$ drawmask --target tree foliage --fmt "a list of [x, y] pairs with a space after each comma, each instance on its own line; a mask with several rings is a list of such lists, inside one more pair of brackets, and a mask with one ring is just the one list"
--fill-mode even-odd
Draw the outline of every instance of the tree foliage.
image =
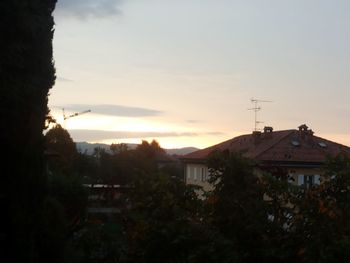
[[55, 75], [52, 53], [52, 43], [54, 22], [52, 15], [55, 6], [56, 0], [5, 0], [0, 2], [0, 30], [1, 34], [0, 49], [0, 83], [1, 91], [0, 116], [4, 126], [1, 130], [2, 145], [6, 152], [6, 156], [3, 160], [2, 182], [4, 186], [1, 195], [2, 218], [4, 221], [1, 225], [1, 237], [3, 253], [3, 257], [11, 256], [14, 261], [40, 262], [48, 247], [42, 247], [41, 236], [44, 224], [40, 224], [43, 220], [43, 213], [45, 204], [46, 186], [44, 171], [44, 142], [42, 133], [45, 126], [45, 118], [47, 114], [47, 98], [49, 90], [54, 85]]
[[265, 202], [263, 201], [264, 191], [263, 186], [258, 176], [254, 171], [254, 165], [250, 161], [230, 152], [214, 152], [209, 159], [209, 167], [211, 176], [210, 180], [214, 187], [208, 198], [211, 200], [211, 215], [210, 220], [212, 225], [219, 229], [222, 234], [233, 243], [234, 249], [242, 261], [247, 262], [251, 262], [261, 259], [261, 255], [266, 241], [265, 230], [268, 223], [268, 216]]
[[344, 155], [329, 160], [325, 168], [325, 176], [321, 185], [308, 189], [290, 184], [287, 171], [283, 169], [259, 169], [258, 164], [254, 164], [238, 155], [227, 152], [215, 152], [208, 161], [211, 169], [211, 181], [215, 187], [209, 196], [211, 211], [209, 215], [209, 222], [234, 244], [233, 249], [237, 252], [239, 260], [243, 262], [269, 262], [273, 261], [284, 262], [342, 262], [350, 256], [349, 208], [350, 198], [350, 159]]
[[[143, 172], [152, 173], [156, 173], [160, 168], [167, 173], [179, 178], [182, 177], [182, 167], [176, 159], [171, 159], [161, 147], [158, 142], [154, 140], [150, 143], [144, 140], [134, 149], [128, 148], [126, 144], [112, 144], [110, 147], [110, 151], [100, 148], [95, 148], [91, 156], [82, 153], [78, 154], [78, 160], [75, 166], [86, 175], [88, 181], [94, 183], [117, 184], [124, 185], [128, 184]], [[160, 166], [161, 160], [168, 160], [168, 163]], [[84, 167], [90, 167], [87, 169]]]
[[228, 260], [232, 254], [229, 250], [229, 242], [216, 231], [212, 229], [203, 221], [205, 212], [202, 202], [198, 198], [193, 189], [187, 186], [181, 181], [162, 173], [156, 174], [143, 174], [136, 179], [128, 196], [128, 201], [130, 205], [126, 218], [128, 243], [127, 262], [203, 262], [230, 262]]
[[[349, 243], [350, 161], [345, 155], [329, 160], [325, 168], [324, 180], [320, 186], [309, 189], [291, 184], [287, 169], [262, 166], [238, 155], [227, 152], [214, 152], [208, 160], [210, 171], [210, 180], [214, 189], [206, 194], [206, 200], [199, 199], [194, 188], [183, 183], [177, 176], [173, 176], [170, 170], [157, 166], [157, 158], [162, 155], [159, 145], [144, 142], [134, 150], [114, 144], [112, 154], [97, 148], [94, 155], [99, 165], [100, 179], [113, 183], [123, 173], [128, 174], [127, 180], [128, 190], [124, 195], [122, 209], [123, 221], [115, 221], [123, 230], [110, 236], [101, 227], [84, 229], [75, 246], [86, 262], [106, 260], [105, 255], [112, 262], [254, 262], [340, 262], [349, 257]], [[97, 245], [96, 240], [102, 242]]]
[[47, 151], [55, 157], [48, 158], [48, 160], [50, 167], [53, 171], [62, 173], [67, 174], [73, 172], [74, 165], [77, 159], [78, 155], [76, 145], [67, 130], [63, 129], [60, 125], [56, 125], [48, 131], [45, 135], [46, 147]]
[[290, 238], [295, 246], [295, 252], [297, 260], [304, 262], [341, 262], [346, 259], [350, 259], [350, 226], [349, 222], [350, 218], [349, 208], [350, 200], [350, 159], [346, 156], [340, 155], [334, 158], [329, 159], [325, 168], [325, 174], [323, 182], [320, 186], [307, 190], [301, 188], [293, 203], [295, 207], [292, 221]]

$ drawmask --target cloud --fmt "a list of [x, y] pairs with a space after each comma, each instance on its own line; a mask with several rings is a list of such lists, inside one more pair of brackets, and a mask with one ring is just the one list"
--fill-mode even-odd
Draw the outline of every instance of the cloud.
[[146, 132], [124, 131], [117, 131], [95, 130], [78, 129], [69, 130], [70, 135], [74, 138], [74, 141], [96, 141], [114, 139], [133, 139], [142, 138], [140, 139], [149, 138], [172, 137], [192, 137], [204, 135], [218, 135], [223, 133], [217, 132], [200, 133], [186, 132]]
[[201, 121], [197, 120], [194, 120], [190, 119], [192, 120], [186, 120], [187, 123], [197, 123]]
[[73, 80], [71, 79], [61, 77], [57, 77], [56, 80], [60, 82], [73, 82]]
[[95, 130], [75, 129], [73, 130], [69, 130], [70, 135], [73, 137], [75, 141], [94, 141], [112, 139], [122, 139], [145, 138], [168, 137], [183, 137], [198, 136], [198, 134], [194, 133], [185, 132], [181, 133], [173, 132], [145, 132], [123, 131], [115, 131]]
[[212, 132], [209, 132], [205, 133], [206, 135], [215, 136], [219, 135], [223, 135], [225, 134], [221, 132], [217, 132], [216, 131]]
[[84, 111], [90, 109], [92, 113], [94, 113], [113, 116], [124, 117], [142, 117], [157, 116], [162, 114], [164, 112], [160, 111], [146, 108], [136, 107], [117, 105], [103, 104], [98, 105], [78, 104], [71, 104], [69, 105], [65, 105], [58, 108], [63, 108], [66, 110], [75, 111], [73, 112], [80, 111]]
[[71, 17], [79, 19], [86, 19], [90, 17], [95, 17], [99, 18], [121, 14], [119, 7], [122, 4], [123, 0], [59, 0], [57, 4], [55, 12], [58, 16], [67, 17]]

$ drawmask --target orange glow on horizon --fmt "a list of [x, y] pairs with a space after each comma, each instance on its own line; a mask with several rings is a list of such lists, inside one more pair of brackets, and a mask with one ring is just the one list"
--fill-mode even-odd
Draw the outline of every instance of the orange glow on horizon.
[[[120, 117], [94, 114], [93, 112], [77, 116], [67, 119], [63, 122], [63, 114], [57, 109], [52, 110], [52, 114], [65, 129], [69, 130], [92, 130], [104, 132], [104, 131], [134, 133], [154, 133], [155, 135], [151, 137], [139, 135], [134, 138], [96, 139], [91, 139], [87, 140], [79, 138], [73, 138], [74, 141], [86, 141], [90, 143], [103, 143], [107, 144], [118, 143], [132, 143], [139, 144], [143, 140], [149, 141], [156, 140], [164, 148], [180, 148], [187, 147], [206, 148], [241, 134], [237, 132], [233, 135], [225, 133], [212, 134], [203, 132], [209, 128], [188, 126], [185, 125], [174, 122], [174, 123], [165, 122], [154, 117], [148, 118], [136, 118]], [[65, 114], [72, 114], [70, 111]]]

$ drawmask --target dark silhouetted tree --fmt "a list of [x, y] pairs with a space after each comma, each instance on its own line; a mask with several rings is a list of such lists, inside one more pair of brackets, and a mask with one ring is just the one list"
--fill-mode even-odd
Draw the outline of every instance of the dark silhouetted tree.
[[128, 145], [124, 143], [116, 144], [112, 143], [110, 147], [110, 151], [111, 150], [113, 154], [121, 153], [124, 152], [128, 150]]
[[54, 156], [47, 159], [49, 165], [48, 182], [50, 197], [55, 199], [62, 205], [65, 219], [65, 228], [66, 236], [68, 236], [74, 232], [81, 224], [85, 216], [87, 203], [87, 193], [82, 184], [83, 176], [80, 172], [84, 165], [90, 163], [80, 163], [84, 160], [87, 160], [87, 157], [83, 159], [77, 157], [79, 156], [75, 145], [68, 131], [63, 128], [59, 125], [56, 125], [45, 133], [46, 149]]
[[160, 156], [164, 155], [165, 153], [164, 149], [161, 148], [158, 142], [154, 140], [150, 143], [146, 142], [148, 141], [143, 140], [141, 144], [139, 144], [135, 150], [135, 169], [142, 171], [153, 172], [157, 171], [158, 166], [157, 165], [157, 158]]
[[128, 200], [130, 203], [131, 209], [127, 211], [127, 231], [129, 243], [128, 256], [133, 263], [136, 259], [137, 262], [186, 262], [190, 250], [194, 249], [195, 244], [191, 243], [192, 237], [189, 235], [192, 230], [191, 226], [199, 221], [199, 215], [200, 205], [195, 193], [188, 188], [180, 181], [163, 174], [151, 173], [141, 173], [134, 181], [128, 194]]
[[209, 166], [211, 170], [211, 181], [215, 187], [208, 197], [209, 213], [206, 219], [210, 225], [218, 228], [220, 233], [233, 244], [232, 250], [237, 252], [239, 261], [244, 262], [343, 262], [350, 258], [350, 212], [350, 158], [342, 155], [329, 160], [325, 168], [324, 181], [319, 185], [309, 189], [289, 184], [287, 171], [283, 169], [268, 169], [269, 173], [260, 169], [259, 166], [238, 155], [227, 152], [214, 152], [209, 161]]
[[262, 254], [265, 243], [265, 233], [268, 222], [268, 216], [265, 202], [264, 201], [264, 189], [260, 179], [254, 171], [254, 164], [239, 155], [228, 152], [214, 152], [210, 157], [208, 163], [210, 171], [210, 182], [214, 185], [214, 190], [210, 193], [208, 202], [210, 203], [212, 212], [209, 219], [212, 225], [217, 227], [222, 234], [233, 243], [233, 249], [238, 254], [240, 259], [244, 262], [254, 262], [261, 259]]
[[54, 154], [56, 154], [56, 158], [50, 158], [49, 163], [50, 161], [50, 168], [54, 170], [55, 172], [59, 172], [67, 174], [73, 172], [73, 166], [77, 160], [78, 154], [76, 147], [76, 145], [67, 130], [63, 129], [59, 124], [48, 130], [45, 135], [46, 145], [46, 149]]
[[54, 20], [52, 14], [55, 7], [56, 0], [5, 0], [0, 2], [0, 30], [1, 34], [0, 49], [0, 118], [2, 122], [2, 128], [0, 132], [2, 143], [2, 148], [6, 150], [1, 174], [2, 188], [0, 203], [2, 210], [1, 232], [0, 237], [2, 242], [1, 249], [5, 249], [1, 257], [11, 256], [11, 262], [41, 262], [44, 256], [52, 255], [51, 261], [55, 261], [60, 251], [58, 247], [53, 251], [46, 249], [52, 240], [48, 239], [44, 241], [42, 235], [44, 224], [43, 209], [45, 205], [46, 187], [46, 182], [44, 170], [44, 145], [43, 130], [45, 126], [45, 119], [48, 112], [47, 103], [49, 89], [53, 86], [55, 79], [55, 71], [53, 63], [52, 46]]
[[344, 155], [340, 155], [336, 157], [328, 160], [325, 169], [326, 172], [323, 181], [320, 186], [309, 189], [300, 189], [299, 193], [292, 201], [296, 208], [294, 214], [291, 224], [291, 231], [289, 240], [293, 242], [295, 255], [298, 262], [343, 262], [350, 259], [350, 161], [349, 157]]

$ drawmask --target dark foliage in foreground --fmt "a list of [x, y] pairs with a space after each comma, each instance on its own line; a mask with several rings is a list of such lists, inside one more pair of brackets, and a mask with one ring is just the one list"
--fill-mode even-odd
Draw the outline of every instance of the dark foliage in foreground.
[[[130, 190], [125, 197], [125, 206], [122, 213], [122, 220], [117, 221], [122, 230], [104, 241], [104, 256], [109, 255], [114, 258], [114, 262], [255, 262], [343, 262], [349, 258], [350, 245], [349, 218], [350, 161], [345, 157], [339, 157], [330, 161], [326, 168], [325, 180], [320, 186], [308, 190], [298, 186], [293, 186], [285, 179], [289, 177], [282, 171], [274, 170], [270, 173], [255, 170], [256, 165], [239, 156], [228, 153], [215, 153], [208, 162], [211, 169], [211, 181], [214, 186], [213, 191], [206, 194], [207, 198], [203, 200], [199, 199], [197, 193], [200, 189], [187, 186], [180, 180], [158, 171], [140, 173], [133, 181]], [[99, 236], [104, 232], [91, 232]], [[100, 250], [100, 245], [95, 248]]]
[[[349, 205], [350, 201], [350, 160], [343, 155], [329, 161], [325, 169], [323, 181], [320, 186], [308, 189], [290, 184], [287, 171], [273, 167], [265, 167], [259, 170], [259, 165], [241, 156], [227, 152], [214, 152], [209, 159], [210, 179], [213, 189], [203, 195], [197, 195], [203, 190], [198, 187], [185, 185], [180, 178], [162, 167], [157, 166], [157, 161], [163, 152], [156, 142], [150, 143], [144, 142], [136, 150], [130, 150], [121, 145], [113, 145], [112, 155], [96, 148], [94, 156], [80, 155], [73, 150], [73, 141], [60, 126], [56, 130], [47, 133], [47, 143], [61, 155], [63, 159], [55, 158], [51, 168], [53, 172], [49, 177], [50, 181], [51, 208], [46, 213], [62, 231], [50, 231], [51, 239], [66, 243], [63, 255], [64, 262], [121, 262], [126, 263], [139, 262], [143, 263], [154, 262], [291, 262], [342, 262], [349, 257], [350, 245]], [[107, 183], [127, 182], [127, 190], [117, 202], [104, 203], [119, 208], [121, 212], [112, 218], [92, 221], [83, 221], [86, 204], [86, 194], [79, 183], [86, 175], [91, 181]], [[198, 198], [205, 195], [205, 199]]]
[[43, 228], [51, 223], [43, 216], [43, 212], [48, 210], [48, 201], [46, 197], [46, 183], [44, 173], [44, 140], [42, 132], [45, 125], [45, 118], [47, 114], [47, 98], [49, 90], [54, 85], [55, 75], [52, 56], [53, 20], [52, 14], [57, 0], [2, 0], [0, 4], [0, 30], [1, 34], [0, 51], [0, 114], [2, 126], [0, 133], [2, 147], [7, 152], [2, 160], [0, 206], [2, 210], [1, 215], [2, 220], [0, 233], [2, 258], [10, 258], [12, 262], [39, 262], [51, 255], [53, 263], [60, 258], [60, 251], [54, 248], [56, 243], [56, 239]]
[[[49, 164], [48, 183], [48, 195], [43, 205], [42, 237], [50, 242], [41, 245], [48, 255], [57, 255], [56, 260], [60, 262], [117, 262], [128, 263], [169, 262], [173, 263], [194, 262], [342, 262], [349, 258], [350, 244], [349, 204], [350, 200], [350, 160], [344, 155], [330, 160], [325, 169], [325, 175], [321, 186], [308, 189], [290, 184], [285, 170], [272, 168], [260, 170], [258, 165], [240, 156], [227, 152], [215, 152], [209, 159], [210, 179], [213, 189], [203, 195], [197, 195], [203, 190], [198, 187], [185, 185], [182, 179], [156, 164], [162, 150], [158, 144], [145, 142], [135, 150], [129, 150], [119, 144], [111, 154], [96, 149], [94, 156], [78, 154], [68, 133], [56, 125], [56, 130], [47, 133], [46, 144], [58, 154]], [[117, 202], [104, 203], [120, 209], [120, 213], [112, 217], [93, 220], [86, 218], [87, 194], [82, 185], [82, 180], [93, 180], [104, 183], [127, 182], [127, 190]], [[119, 177], [121, 170], [127, 177]], [[205, 195], [205, 199], [198, 198]]]
[[308, 189], [290, 184], [287, 179], [289, 175], [273, 168], [273, 173], [268, 173], [254, 169], [252, 164], [247, 160], [232, 153], [215, 153], [211, 158], [210, 162], [213, 173], [212, 181], [216, 186], [211, 194], [213, 223], [219, 229], [222, 234], [234, 242], [234, 248], [242, 262], [342, 262], [350, 258], [350, 216], [349, 212], [350, 194], [350, 161], [348, 157], [342, 156], [329, 160], [325, 170], [325, 175], [321, 185]]

